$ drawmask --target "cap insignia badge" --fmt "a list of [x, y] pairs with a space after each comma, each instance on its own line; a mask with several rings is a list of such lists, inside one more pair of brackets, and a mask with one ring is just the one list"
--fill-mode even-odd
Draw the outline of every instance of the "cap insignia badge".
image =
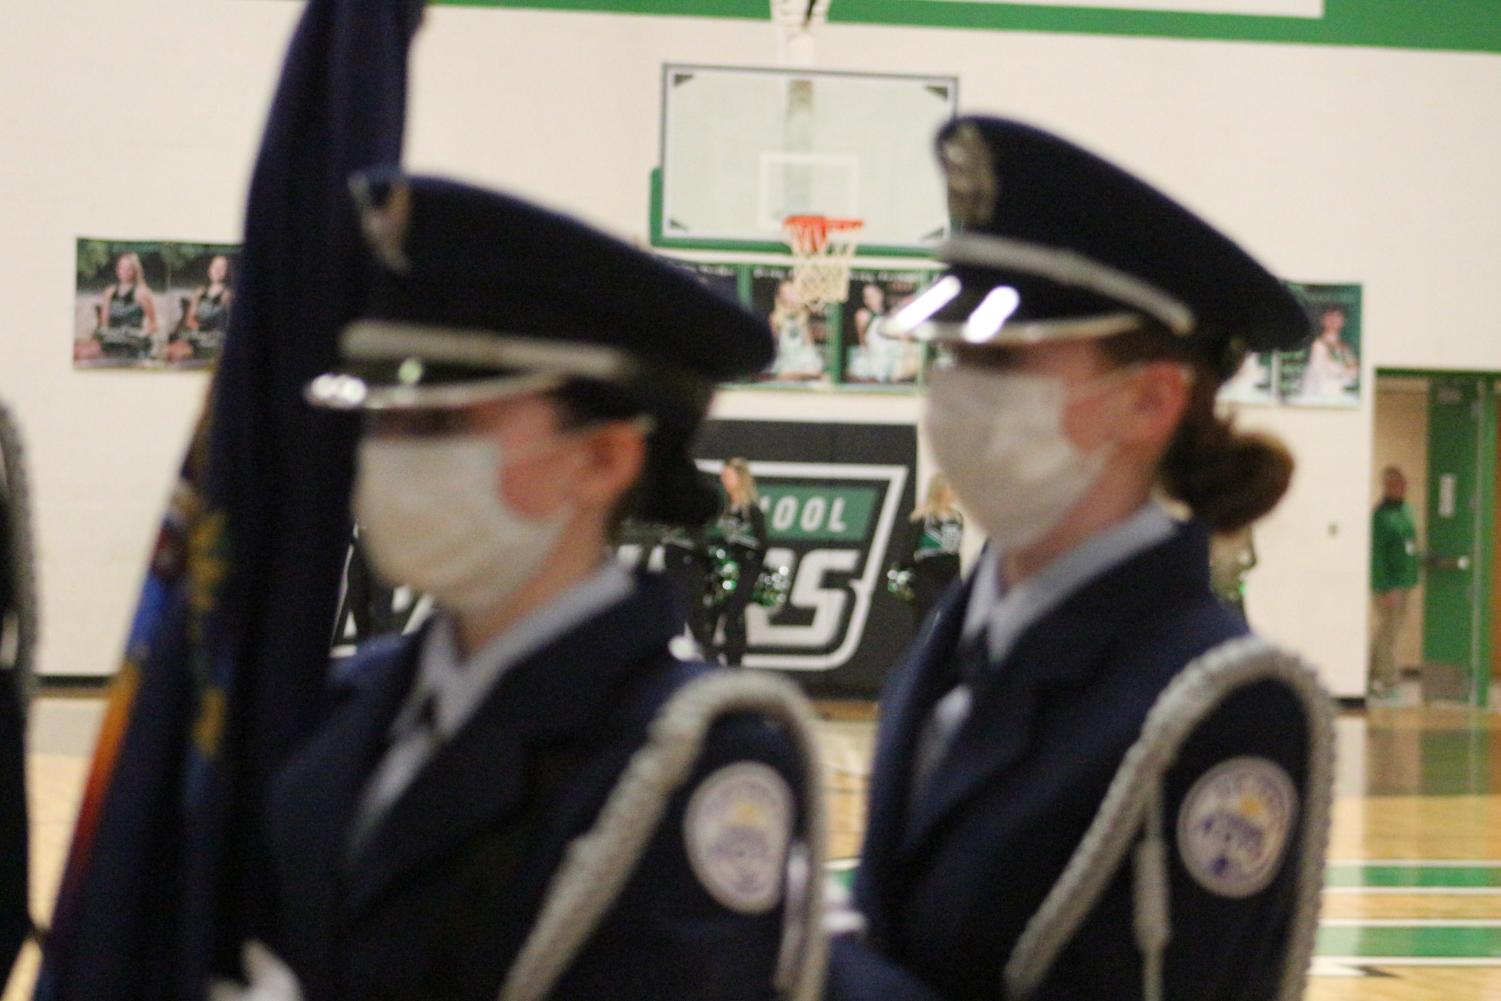
[[996, 204], [999, 185], [990, 151], [979, 131], [972, 123], [962, 123], [941, 144], [939, 155], [946, 179], [949, 214], [957, 222], [964, 225], [984, 223], [992, 217]]

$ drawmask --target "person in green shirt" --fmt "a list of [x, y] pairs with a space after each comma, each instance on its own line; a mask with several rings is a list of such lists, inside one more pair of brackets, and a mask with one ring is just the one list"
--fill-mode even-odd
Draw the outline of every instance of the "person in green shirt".
[[1395, 649], [1398, 635], [1405, 617], [1410, 594], [1418, 582], [1419, 560], [1415, 526], [1411, 508], [1405, 503], [1406, 479], [1400, 469], [1390, 465], [1383, 472], [1383, 499], [1373, 511], [1371, 529], [1371, 588], [1375, 598], [1376, 626], [1371, 655], [1370, 697], [1384, 700], [1397, 694], [1400, 678]]

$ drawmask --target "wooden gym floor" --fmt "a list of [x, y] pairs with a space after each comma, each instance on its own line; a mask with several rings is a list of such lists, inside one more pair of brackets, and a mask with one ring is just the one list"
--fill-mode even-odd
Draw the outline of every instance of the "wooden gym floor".
[[[1402, 708], [1343, 714], [1338, 723], [1338, 770], [1333, 836], [1318, 955], [1307, 998], [1314, 1001], [1501, 1001], [1501, 714], [1437, 708]], [[35, 914], [49, 913], [103, 700], [43, 698], [37, 702], [31, 737], [30, 784], [33, 833], [33, 904]], [[866, 779], [874, 727], [869, 703], [821, 703], [829, 791], [833, 858], [853, 861], [862, 831]], [[37, 959], [29, 946], [2, 1001], [28, 999]]]

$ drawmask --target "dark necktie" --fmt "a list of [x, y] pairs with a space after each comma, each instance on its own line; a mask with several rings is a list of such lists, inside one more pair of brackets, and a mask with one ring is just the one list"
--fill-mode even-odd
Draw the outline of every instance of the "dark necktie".
[[986, 679], [990, 672], [990, 655], [987, 628], [982, 628], [977, 634], [960, 642], [952, 659], [956, 682], [975, 687]]
[[931, 777], [968, 715], [974, 690], [989, 674], [989, 654], [988, 631], [982, 628], [977, 635], [961, 642], [948, 662], [952, 686], [932, 704], [921, 729], [915, 750], [910, 800], [914, 805], [925, 790]]
[[348, 857], [353, 858], [360, 852], [383, 816], [406, 789], [429, 760], [440, 740], [436, 722], [436, 694], [429, 690], [411, 715], [403, 718], [388, 733], [385, 749], [365, 785], [347, 845]]

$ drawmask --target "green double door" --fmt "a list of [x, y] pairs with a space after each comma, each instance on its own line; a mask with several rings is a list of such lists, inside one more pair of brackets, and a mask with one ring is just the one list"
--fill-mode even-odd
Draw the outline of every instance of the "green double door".
[[1491, 676], [1491, 583], [1492, 533], [1495, 521], [1496, 399], [1490, 376], [1436, 376], [1430, 379], [1428, 402], [1428, 476], [1426, 503], [1423, 652], [1425, 664], [1449, 666], [1461, 670], [1468, 681], [1470, 704], [1484, 706], [1488, 699]]

